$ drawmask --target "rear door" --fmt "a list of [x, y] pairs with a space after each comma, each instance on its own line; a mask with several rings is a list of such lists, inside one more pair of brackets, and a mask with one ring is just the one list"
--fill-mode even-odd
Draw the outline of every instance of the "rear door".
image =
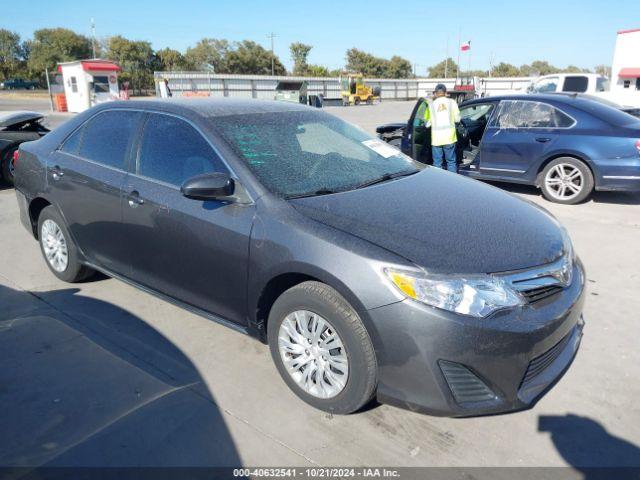
[[123, 232], [121, 203], [122, 199], [121, 189], [127, 174], [128, 160], [135, 135], [143, 116], [140, 112], [125, 109], [103, 111], [90, 119], [67, 138], [59, 148], [48, 160], [48, 183], [50, 195], [54, 203], [60, 208], [71, 234], [88, 260], [98, 265], [118, 273], [126, 271], [128, 263], [123, 246], [126, 237]]
[[546, 152], [553, 149], [558, 140], [558, 136], [563, 134], [563, 130], [570, 128], [575, 124], [575, 120], [552, 105], [543, 102], [524, 100], [503, 100], [497, 107], [495, 112], [492, 116], [481, 142], [481, 149], [480, 170], [485, 175], [507, 178], [518, 178], [522, 177], [545, 156]]
[[202, 201], [186, 198], [180, 193], [180, 187], [184, 181], [199, 174], [213, 172], [231, 173], [206, 138], [190, 122], [172, 115], [152, 113], [147, 118], [137, 150], [135, 166], [125, 182], [123, 210], [123, 220], [127, 230], [126, 246], [129, 250], [130, 266], [129, 276], [137, 282], [196, 307], [216, 314], [240, 324], [246, 323], [246, 297], [249, 239], [254, 213], [254, 205], [243, 205], [215, 200]]

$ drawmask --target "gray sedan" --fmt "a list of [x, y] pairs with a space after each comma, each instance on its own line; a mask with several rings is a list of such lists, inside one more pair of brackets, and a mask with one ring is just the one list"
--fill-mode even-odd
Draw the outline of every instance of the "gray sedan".
[[37, 239], [52, 274], [63, 280], [77, 283], [98, 270], [267, 343], [283, 380], [301, 399], [322, 410], [343, 414], [357, 411], [373, 398], [436, 415], [465, 416], [509, 411], [530, 407], [560, 376], [574, 358], [582, 333], [584, 270], [564, 229], [545, 211], [486, 184], [423, 165], [347, 123], [310, 107], [276, 102], [221, 100], [168, 101], [107, 103], [82, 113], [39, 141], [22, 145], [15, 166], [17, 195], [23, 224]]

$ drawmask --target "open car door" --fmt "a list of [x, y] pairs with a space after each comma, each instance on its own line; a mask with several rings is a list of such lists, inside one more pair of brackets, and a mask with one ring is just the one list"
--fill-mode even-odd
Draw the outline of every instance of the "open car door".
[[428, 105], [426, 98], [419, 98], [415, 105], [404, 132], [404, 137], [402, 143], [402, 151], [417, 161], [428, 164], [432, 163], [431, 146], [431, 135], [430, 128], [426, 127], [424, 117]]

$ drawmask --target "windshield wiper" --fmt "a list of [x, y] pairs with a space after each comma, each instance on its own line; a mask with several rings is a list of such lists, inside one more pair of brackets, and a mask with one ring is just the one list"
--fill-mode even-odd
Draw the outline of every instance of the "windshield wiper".
[[297, 194], [288, 195], [284, 198], [289, 199], [302, 198], [316, 196], [338, 193], [339, 191], [323, 187], [313, 192], [309, 192]]
[[355, 189], [359, 189], [367, 187], [373, 185], [385, 182], [400, 177], [412, 175], [419, 172], [421, 170], [410, 170], [408, 171], [403, 171], [392, 173], [386, 173], [379, 177], [368, 181], [363, 183], [356, 186]]

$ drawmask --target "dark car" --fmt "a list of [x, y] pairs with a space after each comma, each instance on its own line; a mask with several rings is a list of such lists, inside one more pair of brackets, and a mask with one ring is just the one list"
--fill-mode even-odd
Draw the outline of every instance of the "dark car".
[[23, 89], [27, 89], [32, 90], [38, 88], [38, 83], [33, 81], [26, 80], [21, 78], [14, 78], [12, 79], [7, 79], [0, 83], [0, 88], [8, 90]]
[[[540, 188], [547, 199], [557, 203], [574, 204], [586, 200], [594, 190], [640, 191], [640, 119], [602, 102], [578, 94], [535, 94], [480, 98], [460, 104], [461, 119], [469, 136], [459, 136], [458, 147], [459, 173], [478, 179], [534, 185]], [[381, 138], [399, 147], [403, 152], [422, 162], [430, 163], [430, 132], [423, 120], [427, 103], [425, 99], [419, 99], [408, 122], [401, 124], [389, 124], [378, 127], [377, 132]]]
[[49, 131], [42, 123], [44, 116], [38, 112], [24, 111], [16, 111], [12, 112], [0, 112], [0, 177], [5, 180], [8, 184], [13, 185], [13, 180], [14, 176], [13, 165], [14, 155], [21, 143], [26, 141], [37, 140]]
[[354, 412], [376, 395], [382, 401], [440, 415], [465, 416], [527, 408], [560, 376], [574, 357], [581, 339], [584, 273], [564, 229], [546, 211], [493, 187], [421, 164], [345, 122], [316, 109], [291, 103], [221, 100], [114, 101], [82, 113], [37, 142], [22, 144], [16, 167], [16, 189], [22, 223], [39, 241], [47, 264], [56, 277], [71, 282], [83, 280], [97, 269], [196, 313], [267, 342], [282, 378], [300, 398], [320, 409], [337, 413]]

